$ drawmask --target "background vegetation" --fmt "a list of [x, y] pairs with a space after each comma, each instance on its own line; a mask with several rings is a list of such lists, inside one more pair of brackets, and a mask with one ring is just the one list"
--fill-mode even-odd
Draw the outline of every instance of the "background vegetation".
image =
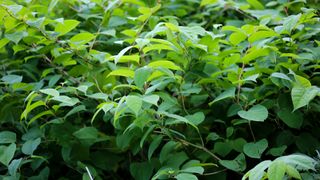
[[273, 180], [292, 179], [319, 179], [318, 158], [319, 143], [320, 81], [320, 44], [319, 1], [287, 0], [136, 0], [1, 0], [0, 9], [0, 178], [5, 180], [28, 179], [32, 180], [55, 179], [63, 180], [70, 179], [174, 179], [183, 180], [206, 179], [269, 179]]

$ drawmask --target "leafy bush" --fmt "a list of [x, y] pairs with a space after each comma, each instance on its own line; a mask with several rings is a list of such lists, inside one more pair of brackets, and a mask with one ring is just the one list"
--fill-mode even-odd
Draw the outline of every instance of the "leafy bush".
[[55, 0], [48, 1], [31, 0], [2, 0], [0, 5], [1, 33], [0, 46], [1, 70], [0, 93], [0, 179], [42, 179], [165, 179], [174, 178], [179, 180], [206, 179], [262, 179], [281, 180], [285, 178], [306, 179], [319, 179], [316, 154], [320, 146], [319, 138], [320, 86], [319, 70], [320, 56], [320, 30], [318, 1], [250, 0], [245, 1], [203, 0]]

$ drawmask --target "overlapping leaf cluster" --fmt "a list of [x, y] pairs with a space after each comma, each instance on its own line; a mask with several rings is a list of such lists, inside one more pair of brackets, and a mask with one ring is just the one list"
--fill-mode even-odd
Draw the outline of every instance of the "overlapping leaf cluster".
[[319, 139], [320, 87], [319, 69], [320, 57], [320, 23], [318, 1], [283, 1], [246, 0], [241, 1], [207, 0], [55, 0], [48, 1], [31, 0], [2, 0], [0, 6], [1, 29], [0, 50], [1, 79], [0, 85], [0, 174], [2, 179], [137, 179], [167, 179], [174, 178], [179, 180], [206, 179], [281, 179], [285, 178], [306, 179], [319, 179], [316, 156], [320, 146]]

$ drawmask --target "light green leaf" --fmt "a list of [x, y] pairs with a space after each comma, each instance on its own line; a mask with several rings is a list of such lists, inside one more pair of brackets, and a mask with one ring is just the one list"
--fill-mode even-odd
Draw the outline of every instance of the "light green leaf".
[[41, 142], [41, 138], [38, 138], [34, 140], [29, 140], [24, 143], [21, 150], [24, 154], [28, 155], [32, 155], [33, 153], [37, 148]]
[[208, 104], [211, 105], [214, 103], [227, 98], [233, 98], [235, 97], [235, 93], [236, 89], [235, 87], [232, 87], [225, 90], [225, 91], [218, 96], [211, 102]]
[[49, 88], [47, 89], [43, 89], [39, 91], [41, 92], [48, 95], [55, 97], [60, 95], [60, 93], [55, 89]]
[[14, 132], [8, 131], [4, 131], [0, 132], [0, 144], [15, 143], [16, 141], [16, 134]]
[[134, 78], [135, 73], [133, 72], [135, 71], [128, 69], [126, 69], [122, 68], [124, 69], [118, 69], [114, 70], [107, 75], [110, 76], [122, 76], [127, 77]]
[[16, 144], [13, 143], [8, 146], [0, 146], [0, 162], [6, 166], [8, 166], [10, 162], [14, 156], [16, 149]]
[[12, 41], [16, 44], [18, 44], [22, 38], [26, 37], [28, 34], [27, 32], [23, 31], [16, 31], [13, 33], [9, 34], [5, 34], [5, 37], [11, 41]]
[[243, 41], [247, 38], [246, 34], [241, 32], [235, 32], [230, 35], [229, 40], [232, 44], [236, 46], [237, 45]]
[[245, 62], [243, 63], [248, 63], [253, 60], [259, 57], [265, 56], [269, 55], [269, 50], [267, 49], [260, 49], [252, 48], [248, 50], [248, 53], [241, 59]]
[[204, 121], [205, 117], [204, 113], [202, 112], [196, 112], [195, 114], [186, 116], [185, 118], [189, 120], [191, 122], [196, 125], [198, 125]]
[[157, 60], [159, 61], [154, 61], [148, 64], [148, 67], [155, 68], [161, 67], [166, 68], [173, 70], [182, 70], [181, 68], [174, 63], [170, 61], [166, 60]]
[[134, 81], [136, 85], [140, 88], [143, 88], [145, 84], [147, 81], [147, 80], [151, 74], [151, 69], [146, 67], [145, 65], [144, 67], [140, 68], [135, 71], [134, 77]]
[[50, 13], [54, 8], [59, 1], [60, 0], [51, 0], [51, 1], [48, 8], [48, 12]]
[[198, 179], [195, 175], [188, 173], [182, 173], [178, 174], [175, 178], [178, 180], [198, 180]]
[[67, 96], [56, 96], [51, 99], [52, 100], [53, 100], [61, 102], [60, 106], [73, 106], [78, 103], [79, 103], [79, 99], [75, 98], [71, 98]]
[[293, 155], [282, 156], [277, 158], [276, 160], [279, 160], [284, 162], [288, 165], [290, 165], [294, 167], [298, 170], [304, 170], [302, 171], [311, 170], [315, 170], [315, 166], [317, 163], [314, 159], [305, 155], [295, 154], [291, 154]]
[[267, 160], [265, 161], [263, 161], [257, 165], [252, 169], [246, 173], [242, 179], [243, 180], [247, 179], [248, 176], [249, 178], [249, 180], [261, 180], [265, 174], [265, 170], [269, 167], [272, 162], [273, 161]]
[[248, 40], [251, 44], [252, 43], [259, 40], [271, 37], [275, 37], [279, 36], [278, 34], [273, 31], [259, 31], [254, 33], [248, 38]]
[[292, 89], [291, 93], [292, 103], [293, 101], [294, 110], [292, 111], [294, 111], [304, 106], [308, 105], [308, 104], [319, 92], [319, 88], [318, 88], [314, 86], [308, 87], [294, 86]]
[[92, 34], [87, 32], [82, 32], [84, 33], [80, 33], [72, 37], [70, 40], [71, 43], [76, 46], [83, 45], [89, 42], [95, 38], [95, 35]]
[[[76, 28], [76, 27], [80, 22], [76, 20], [64, 20], [63, 22], [59, 23], [55, 26], [55, 32], [57, 32], [60, 34], [57, 36], [61, 36], [69, 32], [75, 28]], [[56, 0], [51, 0], [54, 1]]]
[[26, 22], [29, 26], [34, 27], [39, 29], [43, 23], [45, 19], [45, 17], [41, 17], [43, 18], [39, 18], [34, 20], [27, 20]]
[[11, 161], [10, 165], [8, 167], [8, 171], [11, 176], [16, 176], [17, 172], [17, 171], [19, 168], [23, 159], [24, 158], [18, 158], [20, 159], [15, 159]]
[[290, 81], [292, 81], [287, 75], [282, 73], [275, 72], [273, 73], [272, 73], [270, 77], [273, 77], [282, 79]]
[[244, 145], [243, 150], [246, 155], [252, 158], [257, 158], [257, 159], [261, 157], [262, 153], [265, 151], [268, 146], [268, 141], [265, 139], [263, 139], [254, 143], [252, 142], [253, 143], [248, 143]]
[[21, 11], [23, 7], [24, 6], [18, 5], [9, 5], [4, 7], [8, 8], [9, 12], [10, 11], [15, 15]]
[[252, 107], [247, 111], [242, 110], [238, 112], [238, 114], [241, 118], [246, 119], [250, 121], [257, 121], [261, 122], [267, 119], [268, 115], [268, 110], [263, 106], [259, 104], [257, 105], [255, 105]]
[[12, 84], [21, 82], [23, 77], [21, 76], [10, 74], [12, 75], [7, 75], [2, 77], [1, 80], [5, 82], [5, 83]]
[[288, 175], [289, 176], [294, 178], [297, 179], [301, 180], [302, 179], [299, 173], [294, 167], [290, 165], [286, 165], [286, 172]]
[[10, 42], [11, 41], [7, 38], [2, 38], [0, 41], [0, 49], [2, 49], [6, 44]]
[[115, 64], [117, 64], [122, 56], [129, 50], [133, 48], [135, 46], [129, 46], [125, 48], [120, 51], [119, 54], [114, 57]]
[[199, 164], [201, 164], [200, 161], [196, 160], [191, 160], [189, 161], [182, 166], [181, 171], [187, 173], [192, 173], [203, 174], [204, 170], [204, 168]]
[[153, 104], [157, 106], [157, 104], [160, 98], [158, 95], [149, 95], [145, 96], [141, 99], [144, 101], [148, 103]]
[[257, 0], [247, 0], [248, 3], [255, 9], [259, 9], [260, 10], [264, 9], [264, 6]]
[[54, 113], [50, 110], [46, 110], [48, 111], [43, 111], [36, 115], [32, 117], [32, 119], [28, 122], [28, 126], [29, 125], [35, 121], [43, 116], [50, 115], [54, 115]]
[[301, 16], [301, 14], [296, 14], [298, 15], [291, 15], [287, 17], [283, 20], [283, 30], [282, 32], [288, 33], [290, 34], [291, 32], [296, 26]]
[[126, 103], [129, 108], [130, 109], [134, 112], [137, 117], [140, 110], [141, 110], [142, 104], [142, 98], [137, 96], [130, 95], [126, 97]]
[[219, 1], [217, 0], [202, 0], [200, 4], [200, 6], [205, 6], [211, 4], [213, 4]]
[[286, 165], [283, 161], [277, 160], [273, 162], [272, 162], [269, 168], [268, 169], [268, 179], [271, 180], [282, 180], [285, 174], [286, 170]]
[[150, 51], [154, 50], [158, 50], [158, 52], [161, 52], [161, 50], [169, 50], [173, 51], [174, 49], [170, 46], [163, 44], [153, 44], [149, 45], [147, 47], [143, 48], [143, 51], [145, 54], [149, 52]]

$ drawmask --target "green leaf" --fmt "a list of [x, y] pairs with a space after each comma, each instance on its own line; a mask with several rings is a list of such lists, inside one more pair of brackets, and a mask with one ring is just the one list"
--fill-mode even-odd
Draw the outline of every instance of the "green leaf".
[[17, 172], [17, 171], [19, 168], [23, 159], [24, 158], [18, 158], [20, 159], [15, 159], [11, 161], [10, 165], [8, 167], [8, 171], [11, 176], [16, 176]]
[[285, 18], [284, 17], [283, 24], [283, 32], [290, 34], [291, 32], [296, 26], [301, 16], [301, 14], [296, 14], [298, 15], [291, 15]]
[[164, 136], [156, 136], [151, 143], [148, 150], [148, 159], [150, 160], [154, 152], [159, 146], [162, 141], [163, 137]]
[[2, 38], [0, 41], [0, 49], [2, 49], [6, 44], [10, 42], [11, 41], [7, 38]]
[[148, 64], [148, 67], [155, 68], [161, 67], [166, 68], [173, 70], [182, 70], [181, 68], [172, 62], [171, 61], [163, 60], [157, 60], [159, 61], [154, 61]]
[[254, 33], [248, 38], [248, 40], [251, 44], [252, 43], [259, 40], [271, 37], [275, 37], [279, 36], [278, 34], [273, 31], [259, 31]]
[[52, 11], [59, 1], [60, 0], [51, 0], [51, 1], [48, 8], [48, 12], [50, 13]]
[[291, 95], [292, 101], [294, 108], [293, 112], [294, 111], [304, 106], [308, 105], [311, 100], [319, 93], [319, 89], [317, 87], [313, 86], [309, 87], [295, 86], [292, 88]]
[[29, 140], [24, 143], [21, 150], [22, 150], [23, 153], [27, 155], [32, 155], [33, 153], [37, 148], [41, 142], [41, 138], [38, 138], [34, 140]]
[[127, 77], [134, 78], [135, 73], [134, 71], [129, 69], [124, 69], [125, 68], [121, 69], [118, 69], [114, 70], [107, 75], [110, 76], [122, 76]]
[[79, 139], [83, 139], [86, 140], [86, 139], [90, 140], [90, 139], [92, 140], [97, 138], [98, 137], [98, 133], [99, 133], [97, 129], [93, 127], [84, 127], [73, 133], [73, 135]]
[[60, 94], [57, 90], [50, 88], [46, 89], [43, 89], [39, 91], [41, 92], [48, 95], [55, 97], [59, 96]]
[[245, 170], [246, 168], [246, 163], [244, 154], [240, 153], [242, 154], [240, 154], [233, 160], [221, 160], [219, 161], [221, 165], [229, 169], [237, 172], [241, 172]]
[[[75, 28], [76, 28], [76, 27], [80, 22], [76, 20], [64, 20], [63, 22], [59, 23], [55, 26], [55, 32], [57, 32], [60, 34], [57, 36], [61, 36], [69, 32]], [[53, 1], [55, 0], [51, 0]]]
[[204, 170], [204, 168], [200, 166], [200, 161], [196, 160], [191, 160], [189, 161], [182, 166], [181, 170], [182, 172], [191, 173], [203, 174]]
[[139, 163], [131, 163], [130, 166], [130, 172], [134, 178], [134, 179], [139, 180], [146, 180], [151, 178], [153, 170], [153, 165], [148, 162], [143, 162]]
[[145, 84], [147, 81], [147, 80], [151, 74], [151, 69], [150, 69], [145, 66], [144, 67], [137, 69], [134, 74], [134, 81], [136, 85], [140, 88], [143, 88]]
[[237, 45], [243, 41], [247, 38], [246, 34], [241, 32], [235, 32], [230, 35], [229, 40], [232, 44], [236, 46]]
[[265, 56], [269, 55], [269, 50], [267, 49], [260, 49], [252, 48], [248, 50], [248, 52], [242, 59], [244, 63], [248, 63], [253, 60], [259, 57]]
[[73, 106], [78, 103], [79, 103], [79, 99], [75, 98], [71, 98], [67, 96], [56, 96], [51, 99], [57, 101], [61, 102], [60, 106]]
[[286, 172], [288, 175], [289, 176], [293, 178], [301, 180], [302, 179], [299, 173], [295, 168], [290, 165], [286, 165]]
[[273, 162], [272, 162], [269, 168], [268, 169], [268, 179], [271, 180], [282, 180], [285, 174], [286, 170], [286, 165], [283, 161], [277, 160]]
[[173, 141], [170, 141], [166, 143], [163, 147], [160, 153], [159, 160], [162, 163], [169, 158], [170, 153], [172, 152], [177, 145], [177, 143]]
[[160, 98], [158, 95], [146, 95], [148, 96], [144, 96], [142, 99], [143, 101], [148, 103], [153, 104], [157, 106], [157, 104]]
[[83, 45], [89, 42], [95, 38], [95, 35], [92, 34], [87, 32], [82, 32], [84, 33], [80, 33], [74, 36], [70, 39], [70, 41], [73, 45], [78, 46]]
[[123, 58], [123, 56], [126, 52], [134, 47], [135, 46], [129, 46], [125, 48], [120, 51], [119, 54], [114, 57], [114, 61], [116, 65], [117, 64], [121, 58], [122, 56]]
[[213, 4], [219, 1], [217, 0], [202, 0], [200, 4], [200, 6], [205, 6], [211, 4]]
[[136, 116], [138, 116], [140, 109], [141, 111], [142, 103], [142, 98], [137, 96], [130, 95], [126, 97], [126, 104], [130, 110], [131, 109], [134, 112]]
[[39, 18], [34, 20], [27, 20], [26, 22], [29, 26], [34, 27], [39, 29], [43, 23], [45, 19], [45, 17], [41, 17], [43, 18]]
[[171, 51], [175, 50], [170, 46], [165, 44], [153, 44], [149, 45], [147, 47], [143, 48], [143, 53], [147, 54], [149, 51], [158, 50], [159, 54], [161, 51], [162, 50], [167, 50]]
[[4, 131], [0, 132], [0, 144], [15, 143], [16, 141], [16, 134], [14, 132], [8, 131]]
[[246, 173], [242, 179], [243, 180], [245, 180], [248, 176], [249, 178], [249, 180], [259, 180], [263, 178], [266, 173], [265, 174], [265, 170], [269, 167], [272, 162], [273, 161], [267, 160], [261, 162], [252, 169]]
[[301, 126], [303, 122], [303, 115], [300, 111], [292, 112], [289, 109], [285, 108], [283, 109], [281, 109], [277, 114], [280, 119], [287, 125], [292, 128], [294, 128], [299, 129]]
[[264, 9], [264, 6], [257, 0], [247, 0], [248, 3], [255, 9], [259, 9], [260, 10]]
[[6, 166], [8, 166], [10, 162], [14, 156], [16, 149], [16, 144], [13, 143], [8, 146], [0, 146], [0, 162]]
[[291, 154], [293, 155], [282, 156], [277, 158], [276, 160], [279, 160], [284, 162], [288, 165], [290, 165], [294, 167], [298, 170], [304, 170], [302, 171], [311, 170], [315, 170], [315, 165], [318, 163], [313, 159], [305, 155], [295, 154]]
[[201, 112], [196, 112], [195, 114], [186, 116], [185, 118], [187, 119], [195, 125], [199, 125], [200, 124], [205, 120], [205, 116], [203, 112], [199, 111]]
[[23, 8], [23, 6], [19, 5], [9, 5], [4, 7], [9, 8], [7, 9], [15, 15], [19, 13]]
[[5, 83], [12, 84], [21, 82], [23, 77], [21, 76], [10, 74], [12, 75], [7, 75], [2, 77], [1, 80], [5, 82]]
[[27, 32], [23, 31], [16, 31], [16, 32], [9, 34], [5, 34], [5, 37], [11, 41], [12, 41], [16, 44], [18, 44], [22, 38], [26, 37], [28, 34]]
[[214, 103], [227, 98], [233, 98], [235, 97], [235, 93], [236, 89], [235, 87], [232, 87], [225, 90], [225, 91], [218, 96], [211, 102], [208, 104], [211, 105]]
[[263, 105], [257, 104], [259, 105], [255, 105], [252, 107], [247, 111], [242, 110], [238, 112], [238, 114], [241, 118], [246, 119], [250, 121], [255, 121], [262, 122], [267, 119], [268, 115], [268, 111]]
[[253, 143], [248, 143], [244, 145], [243, 150], [246, 155], [252, 158], [257, 158], [257, 159], [261, 157], [262, 153], [265, 151], [268, 146], [268, 141], [265, 139], [263, 139], [254, 143], [252, 142]]
[[181, 173], [176, 176], [174, 177], [178, 180], [198, 180], [198, 179], [195, 175], [187, 173]]

